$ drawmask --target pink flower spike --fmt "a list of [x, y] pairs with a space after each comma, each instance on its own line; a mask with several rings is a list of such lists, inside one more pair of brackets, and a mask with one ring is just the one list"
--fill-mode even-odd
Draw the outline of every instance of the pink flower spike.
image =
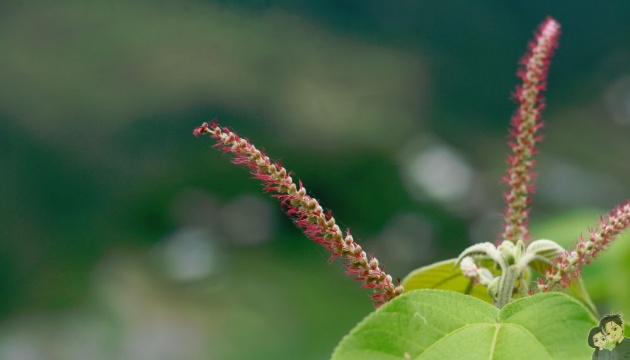
[[509, 185], [504, 197], [506, 204], [504, 219], [504, 230], [499, 241], [509, 240], [515, 243], [519, 240], [529, 240], [528, 219], [528, 205], [531, 201], [530, 195], [535, 189], [533, 184], [534, 176], [532, 169], [534, 165], [532, 155], [536, 153], [535, 145], [541, 138], [535, 134], [542, 126], [539, 115], [544, 107], [544, 100], [541, 93], [546, 87], [548, 70], [551, 58], [558, 43], [558, 38], [560, 34], [560, 24], [549, 16], [539, 27], [534, 40], [529, 45], [529, 51], [520, 62], [523, 66], [517, 73], [524, 83], [517, 87], [514, 96], [518, 107], [511, 120], [512, 128], [509, 133], [514, 138], [508, 143], [512, 150], [507, 160], [508, 166], [507, 175], [503, 180]]
[[278, 162], [274, 162], [246, 139], [241, 138], [227, 128], [222, 128], [214, 121], [210, 123], [204, 123], [193, 131], [193, 135], [208, 134], [217, 142], [216, 146], [225, 152], [234, 155], [232, 162], [238, 165], [248, 167], [255, 178], [262, 182], [265, 191], [271, 192], [273, 197], [278, 199], [286, 213], [308, 238], [320, 244], [332, 252], [330, 260], [338, 257], [342, 258], [347, 269], [347, 273], [363, 283], [362, 287], [372, 289], [373, 293], [371, 297], [377, 307], [383, 304], [404, 292], [403, 287], [392, 282], [392, 277], [384, 272], [376, 258], [368, 256], [354, 240], [348, 228], [345, 237], [329, 210], [324, 212], [318, 201], [307, 194], [307, 190], [302, 186], [302, 182], [294, 183], [290, 173]]
[[615, 239], [618, 234], [630, 226], [630, 200], [626, 200], [625, 202], [615, 208], [604, 217], [601, 218], [598, 228], [588, 230], [590, 234], [588, 241], [581, 236], [572, 251], [567, 251], [556, 259], [554, 266], [549, 269], [543, 278], [539, 278], [538, 289], [544, 292], [551, 290], [556, 285], [562, 287], [566, 287], [572, 279], [579, 277], [582, 265], [589, 264], [602, 251], [606, 250]]

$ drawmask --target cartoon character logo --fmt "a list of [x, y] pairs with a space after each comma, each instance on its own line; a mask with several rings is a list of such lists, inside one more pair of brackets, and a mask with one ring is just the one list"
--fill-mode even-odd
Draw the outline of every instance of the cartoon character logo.
[[[623, 321], [620, 314], [609, 314], [600, 319], [599, 326], [591, 329], [588, 336], [588, 345], [594, 349], [592, 359], [604, 360], [613, 359], [626, 359], [630, 360], [630, 339], [624, 336], [624, 330]], [[609, 345], [607, 349], [606, 345]]]
[[599, 327], [595, 327], [590, 330], [588, 337], [588, 345], [595, 349], [592, 356], [592, 359], [610, 359], [611, 350], [604, 348], [607, 342], [607, 338]]

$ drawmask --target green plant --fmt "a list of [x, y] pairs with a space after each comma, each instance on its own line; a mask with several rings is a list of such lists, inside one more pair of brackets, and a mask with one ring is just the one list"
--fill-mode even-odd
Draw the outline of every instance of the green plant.
[[333, 359], [501, 358], [582, 358], [589, 355], [585, 337], [597, 322], [598, 315], [580, 279], [580, 269], [608, 247], [618, 234], [630, 225], [630, 201], [626, 201], [601, 218], [598, 227], [589, 230], [589, 239], [579, 238], [572, 250], [566, 250], [552, 240], [542, 239], [531, 242], [528, 225], [529, 207], [534, 190], [532, 169], [536, 143], [541, 139], [536, 133], [542, 126], [540, 115], [545, 103], [540, 93], [546, 88], [547, 71], [560, 34], [560, 25], [549, 17], [540, 26], [518, 73], [523, 82], [514, 92], [518, 107], [513, 117], [506, 183], [504, 229], [496, 245], [489, 242], [474, 245], [464, 250], [458, 258], [444, 261], [413, 271], [398, 285], [382, 268], [376, 258], [368, 256], [347, 229], [343, 234], [330, 211], [326, 212], [315, 198], [309, 195], [301, 182], [295, 183], [290, 173], [279, 163], [273, 161], [256, 147], [227, 128], [221, 128], [215, 121], [203, 124], [194, 130], [194, 135], [209, 134], [223, 151], [234, 155], [233, 163], [248, 167], [253, 175], [278, 199], [288, 215], [306, 236], [327, 248], [332, 254], [331, 258], [341, 257], [349, 274], [373, 291], [372, 298], [377, 309], [343, 339], [333, 354]]

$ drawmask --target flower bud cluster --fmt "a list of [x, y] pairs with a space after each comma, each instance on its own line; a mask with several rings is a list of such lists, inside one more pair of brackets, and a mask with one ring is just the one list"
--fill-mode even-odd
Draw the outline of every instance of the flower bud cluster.
[[262, 182], [266, 191], [273, 193], [273, 197], [279, 200], [286, 213], [303, 232], [310, 239], [322, 245], [332, 252], [331, 260], [337, 257], [342, 258], [347, 269], [347, 273], [363, 283], [363, 287], [373, 289], [372, 299], [377, 307], [403, 293], [404, 289], [399, 285], [395, 285], [391, 276], [384, 272], [376, 258], [367, 255], [360, 245], [355, 242], [348, 229], [344, 235], [329, 211], [325, 212], [317, 200], [308, 195], [301, 182], [296, 185], [289, 173], [280, 163], [274, 162], [246, 139], [241, 138], [227, 128], [222, 128], [214, 121], [210, 123], [204, 123], [193, 131], [193, 135], [208, 134], [217, 141], [217, 145], [225, 152], [235, 155], [232, 162], [249, 168], [254, 177]]
[[630, 225], [630, 199], [614, 209], [606, 216], [601, 218], [597, 228], [589, 230], [590, 235], [588, 241], [581, 237], [575, 246], [574, 250], [566, 251], [556, 258], [555, 264], [546, 272], [545, 277], [538, 278], [538, 290], [545, 292], [550, 290], [556, 285], [563, 287], [567, 287], [572, 279], [579, 277], [582, 265], [589, 264], [602, 251], [606, 250], [610, 243], [615, 240], [616, 236]]
[[481, 284], [487, 287], [495, 277], [489, 270], [483, 267], [477, 266], [473, 258], [468, 255], [461, 260], [460, 264], [460, 268], [464, 276]]

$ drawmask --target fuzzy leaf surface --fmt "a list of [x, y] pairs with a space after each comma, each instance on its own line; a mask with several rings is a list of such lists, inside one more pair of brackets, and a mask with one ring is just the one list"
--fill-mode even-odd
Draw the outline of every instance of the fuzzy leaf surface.
[[547, 293], [526, 297], [509, 303], [501, 310], [479, 299], [450, 291], [424, 289], [411, 291], [394, 299], [371, 314], [355, 327], [340, 343], [332, 356], [332, 360], [359, 360], [460, 359], [588, 359], [592, 349], [588, 347], [586, 340], [590, 328], [597, 325], [597, 321], [583, 305], [571, 297], [561, 293]]

